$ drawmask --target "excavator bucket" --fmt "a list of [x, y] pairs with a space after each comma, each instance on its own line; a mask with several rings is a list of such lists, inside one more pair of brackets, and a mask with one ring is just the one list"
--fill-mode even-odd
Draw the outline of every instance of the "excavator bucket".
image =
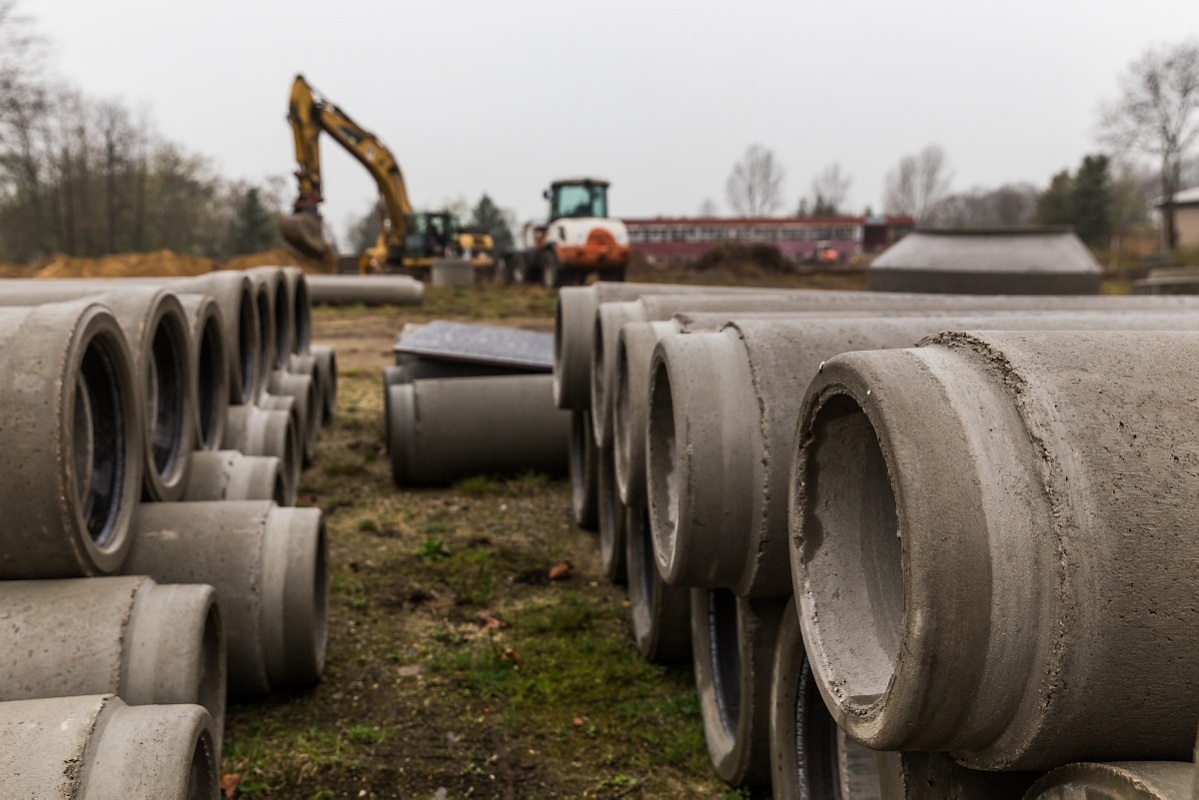
[[280, 229], [284, 240], [298, 252], [328, 265], [335, 264], [336, 258], [330, 245], [323, 237], [323, 226], [321, 216], [311, 213], [301, 212], [280, 218]]

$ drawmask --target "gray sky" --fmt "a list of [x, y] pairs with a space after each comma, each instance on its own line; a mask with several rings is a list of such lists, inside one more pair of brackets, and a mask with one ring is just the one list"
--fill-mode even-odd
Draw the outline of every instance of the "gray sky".
[[[241, 0], [22, 0], [18, 6], [54, 44], [57, 70], [92, 94], [150, 106], [161, 133], [211, 157], [224, 174], [258, 179], [295, 170], [285, 111], [291, 78], [300, 71], [323, 93], [389, 144], [403, 169], [414, 204], [426, 208], [463, 195], [473, 203], [483, 191], [524, 219], [545, 213], [539, 193], [553, 177], [593, 174], [612, 180], [612, 212], [619, 216], [687, 215], [711, 197], [725, 214], [724, 182], [735, 160], [754, 142], [773, 148], [787, 172], [784, 187], [788, 211], [809, 191], [813, 176], [834, 161], [852, 178], [850, 209], [880, 208], [884, 177], [900, 158], [936, 141], [954, 164], [954, 190], [1025, 180], [1040, 184], [1093, 149], [1097, 104], [1115, 93], [1117, 75], [1148, 46], [1199, 35], [1199, 9], [1194, 0], [941, 2], [921, 0], [902, 2], [718, 2], [466, 0], [328, 2]], [[377, 193], [368, 174], [326, 137], [323, 146], [327, 219], [341, 235], [348, 217], [365, 212]]]

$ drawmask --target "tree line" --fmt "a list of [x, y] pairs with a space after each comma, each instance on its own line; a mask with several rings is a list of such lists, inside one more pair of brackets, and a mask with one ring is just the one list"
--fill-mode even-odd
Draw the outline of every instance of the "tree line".
[[87, 257], [116, 252], [144, 252], [163, 248], [218, 259], [266, 249], [280, 244], [276, 216], [281, 206], [282, 180], [258, 184], [221, 178], [207, 158], [159, 135], [148, 113], [136, 111], [120, 100], [92, 97], [53, 74], [47, 66], [46, 43], [39, 38], [30, 21], [17, 13], [16, 0], [0, 0], [0, 261], [27, 261], [56, 253]]
[[[1181, 190], [1199, 183], [1199, 163], [1190, 156], [1199, 139], [1199, 39], [1148, 49], [1120, 76], [1117, 95], [1102, 105], [1096, 129], [1096, 140], [1110, 152], [1085, 155], [1075, 172], [1064, 170], [1053, 176], [1044, 188], [1025, 182], [952, 193], [953, 172], [944, 149], [933, 143], [917, 153], [903, 156], [884, 179], [883, 212], [914, 217], [919, 224], [932, 227], [983, 227], [1028, 225], [1069, 225], [1091, 247], [1117, 247], [1127, 228], [1148, 221], [1150, 204], [1162, 208], [1162, 246], [1170, 250], [1177, 244], [1172, 199]], [[786, 208], [783, 189], [785, 170], [771, 149], [756, 143], [735, 163], [726, 181], [726, 199], [731, 209], [740, 216], [772, 216]], [[844, 212], [851, 180], [836, 162], [816, 175], [809, 194], [799, 198], [796, 216], [834, 216]], [[715, 215], [715, 204], [706, 199], [700, 209], [700, 216]]]

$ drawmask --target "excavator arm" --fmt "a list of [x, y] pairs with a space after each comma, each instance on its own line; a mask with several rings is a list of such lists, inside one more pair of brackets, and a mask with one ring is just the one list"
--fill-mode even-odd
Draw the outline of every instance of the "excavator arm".
[[379, 245], [398, 257], [402, 253], [406, 220], [412, 211], [402, 173], [391, 151], [373, 134], [360, 126], [334, 104], [321, 97], [305, 80], [301, 74], [293, 82], [288, 115], [295, 142], [299, 191], [291, 216], [283, 220], [281, 227], [285, 239], [300, 251], [328, 262], [332, 260], [332, 249], [323, 238], [319, 205], [323, 201], [320, 166], [319, 135], [326, 132], [364, 166], [376, 181], [386, 212]]

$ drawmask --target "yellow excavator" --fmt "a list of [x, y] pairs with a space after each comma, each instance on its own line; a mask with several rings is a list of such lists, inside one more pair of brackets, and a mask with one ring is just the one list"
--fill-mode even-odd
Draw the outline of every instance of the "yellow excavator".
[[434, 262], [444, 259], [467, 259], [478, 270], [495, 271], [494, 242], [486, 232], [461, 230], [456, 217], [447, 211], [413, 212], [401, 171], [391, 151], [373, 134], [355, 123], [345, 112], [319, 94], [298, 74], [292, 85], [288, 116], [295, 142], [299, 191], [290, 216], [282, 218], [280, 225], [283, 238], [299, 252], [331, 265], [336, 261], [332, 248], [323, 236], [323, 221], [319, 208], [323, 199], [320, 168], [319, 135], [326, 132], [368, 170], [379, 188], [381, 231], [375, 246], [366, 250], [358, 259], [361, 273], [402, 272], [426, 278]]

